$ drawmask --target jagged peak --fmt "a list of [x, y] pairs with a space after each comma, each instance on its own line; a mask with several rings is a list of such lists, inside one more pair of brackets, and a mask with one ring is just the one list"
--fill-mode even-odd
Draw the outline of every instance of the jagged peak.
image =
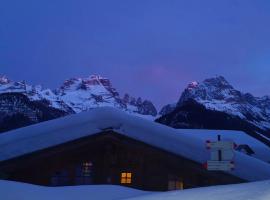
[[104, 80], [108, 80], [109, 79], [101, 76], [101, 75], [93, 74], [95, 75], [91, 75], [87, 78], [85, 79], [91, 79], [102, 80], [106, 79]]
[[233, 88], [227, 80], [222, 76], [214, 76], [216, 77], [206, 79], [202, 82], [207, 85], [211, 85], [217, 87], [226, 87]]
[[195, 88], [199, 85], [199, 82], [195, 81], [191, 81], [193, 82], [189, 83], [187, 89], [191, 90]]
[[265, 96], [261, 97], [261, 99], [266, 100], [270, 100], [270, 96], [268, 95], [263, 95]]
[[5, 75], [0, 75], [0, 84], [7, 84], [11, 82]]
[[87, 86], [102, 85], [106, 87], [111, 87], [111, 84], [109, 79], [101, 76], [99, 75], [90, 75], [90, 76], [83, 78], [79, 77], [75, 78], [72, 78], [65, 80], [63, 84], [60, 88], [63, 89], [68, 89], [72, 88], [73, 85], [81, 85], [76, 89], [86, 89], [89, 87]]
[[84, 78], [82, 79], [84, 84], [93, 85], [102, 85], [107, 87], [111, 87], [111, 83], [109, 79], [101, 76], [99, 75], [92, 75], [87, 78]]
[[233, 89], [233, 88], [227, 80], [222, 76], [215, 76], [215, 77], [204, 79], [201, 83], [197, 81], [193, 81], [189, 83], [186, 89], [188, 90], [192, 90], [206, 86], [208, 87], [210, 86], [220, 88], [228, 88]]

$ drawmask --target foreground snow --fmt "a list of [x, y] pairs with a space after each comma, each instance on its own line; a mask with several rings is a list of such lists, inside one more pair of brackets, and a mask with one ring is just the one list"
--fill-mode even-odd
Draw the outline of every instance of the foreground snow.
[[150, 194], [150, 192], [146, 192], [129, 188], [118, 186], [107, 185], [103, 185], [83, 186], [56, 187], [47, 187], [27, 184], [8, 181], [0, 181], [0, 199], [3, 200], [113, 200], [126, 199], [132, 197], [137, 197], [143, 195]]
[[0, 199], [3, 200], [181, 200], [252, 200], [270, 200], [270, 181], [257, 182], [242, 184], [238, 184], [222, 186], [217, 186], [191, 189], [182, 191], [164, 192], [146, 192], [125, 187], [108, 185], [94, 186], [81, 186], [59, 187], [45, 187], [7, 181], [0, 181]]
[[270, 200], [270, 181], [264, 181], [262, 182], [258, 182], [242, 184], [238, 184], [221, 186], [217, 186], [200, 188], [181, 191], [168, 192], [142, 196], [143, 197], [138, 197], [127, 199], [130, 200]]

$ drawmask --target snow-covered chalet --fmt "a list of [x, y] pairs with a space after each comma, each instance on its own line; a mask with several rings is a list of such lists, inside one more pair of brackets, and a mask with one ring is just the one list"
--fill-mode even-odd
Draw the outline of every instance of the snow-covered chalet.
[[245, 182], [270, 179], [270, 166], [266, 161], [235, 151], [235, 170], [228, 172], [208, 171], [202, 166], [209, 158], [209, 151], [205, 147], [204, 141], [192, 134], [184, 134], [185, 130], [180, 131], [139, 117], [133, 116], [117, 109], [104, 107], [91, 110], [87, 112], [80, 113], [7, 132], [0, 135], [0, 178], [10, 180], [49, 186], [60, 186], [94, 184], [111, 184], [127, 186], [144, 190], [163, 191], [213, 185]]

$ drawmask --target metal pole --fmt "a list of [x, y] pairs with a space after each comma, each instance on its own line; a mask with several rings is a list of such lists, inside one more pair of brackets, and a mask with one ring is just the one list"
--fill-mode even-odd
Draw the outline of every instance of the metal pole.
[[[222, 151], [220, 150], [218, 150], [218, 160], [221, 161], [222, 161]], [[221, 141], [221, 135], [218, 135], [218, 141]]]

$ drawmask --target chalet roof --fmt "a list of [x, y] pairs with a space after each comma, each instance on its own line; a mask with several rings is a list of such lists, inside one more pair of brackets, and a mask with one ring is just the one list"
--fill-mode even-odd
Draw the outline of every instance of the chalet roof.
[[[122, 111], [112, 108], [106, 107], [95, 109], [85, 112], [33, 125], [4, 133], [0, 135], [0, 162], [34, 152], [43, 149], [51, 147], [88, 136], [101, 133], [105, 129], [110, 129], [120, 134], [145, 143], [184, 157], [199, 163], [203, 163], [210, 158], [210, 152], [205, 148], [205, 142], [191, 134], [180, 134], [186, 130], [180, 131], [142, 118], [130, 115]], [[270, 165], [258, 159], [248, 156], [240, 152], [235, 151], [235, 171], [226, 172], [243, 179], [251, 181], [270, 179]]]

